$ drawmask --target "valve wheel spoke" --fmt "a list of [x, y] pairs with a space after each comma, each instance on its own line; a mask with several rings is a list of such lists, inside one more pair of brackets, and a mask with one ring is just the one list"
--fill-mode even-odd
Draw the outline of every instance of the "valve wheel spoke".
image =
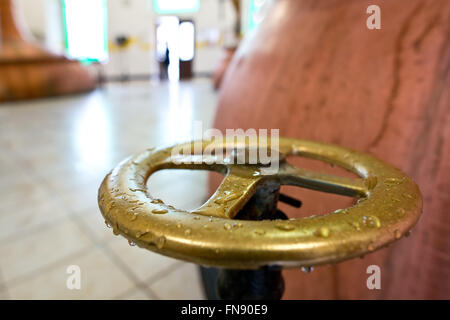
[[248, 176], [239, 174], [237, 167], [231, 167], [224, 179], [216, 191], [207, 201], [207, 202], [197, 209], [193, 211], [193, 213], [224, 218], [232, 219], [242, 208], [255, 192], [258, 185], [263, 181], [260, 177], [256, 177], [249, 175]]
[[277, 176], [281, 184], [286, 185], [291, 185], [319, 191], [355, 197], [359, 197], [367, 195], [368, 191], [367, 184], [364, 179], [359, 178], [353, 179], [330, 174], [312, 171], [294, 166], [286, 162], [281, 165], [281, 166]]

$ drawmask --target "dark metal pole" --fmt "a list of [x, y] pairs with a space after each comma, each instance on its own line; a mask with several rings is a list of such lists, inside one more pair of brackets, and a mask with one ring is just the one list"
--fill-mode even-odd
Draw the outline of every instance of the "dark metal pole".
[[[233, 299], [240, 300], [256, 300], [267, 299], [276, 300], [281, 299], [284, 292], [284, 280], [281, 271], [281, 267], [275, 266], [265, 266], [256, 270], [242, 270], [220, 269], [216, 285], [217, 294], [220, 299], [229, 300]], [[277, 182], [267, 181], [263, 186], [259, 187], [257, 191], [235, 218], [243, 220], [286, 219], [288, 218], [277, 208], [277, 203], [279, 199], [279, 194], [280, 186]]]

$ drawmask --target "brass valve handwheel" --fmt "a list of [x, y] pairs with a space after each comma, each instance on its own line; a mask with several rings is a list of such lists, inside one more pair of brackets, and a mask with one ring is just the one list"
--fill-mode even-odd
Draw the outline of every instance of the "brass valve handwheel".
[[[151, 149], [123, 161], [106, 176], [99, 190], [99, 205], [106, 222], [112, 227], [115, 234], [120, 234], [137, 245], [168, 256], [206, 265], [230, 268], [251, 269], [266, 265], [307, 266], [336, 262], [363, 255], [386, 245], [400, 238], [412, 228], [419, 218], [422, 207], [422, 198], [417, 185], [398, 169], [370, 155], [333, 145], [303, 140], [280, 138], [278, 149], [281, 156], [278, 173], [271, 175], [261, 175], [261, 166], [245, 164], [229, 164], [226, 160], [221, 163], [207, 164], [204, 157], [201, 163], [175, 164], [173, 160], [184, 156], [172, 155], [172, 147], [164, 149]], [[270, 179], [284, 185], [292, 185], [339, 194], [362, 198], [358, 203], [351, 207], [320, 216], [299, 219], [254, 221], [244, 220], [232, 220], [239, 211], [255, 192], [256, 188]], [[206, 203], [196, 210], [190, 211], [179, 210], [152, 197], [151, 190], [147, 190], [147, 180], [154, 171], [168, 168], [211, 170], [224, 173], [225, 177], [218, 189]], [[289, 155], [295, 155], [324, 161], [344, 168], [357, 174], [362, 178], [353, 179], [309, 171], [290, 165], [284, 158]], [[226, 148], [227, 142], [220, 142], [221, 147]], [[211, 142], [202, 142], [203, 149]], [[245, 148], [257, 147], [246, 143]], [[183, 146], [191, 147], [190, 143]]]

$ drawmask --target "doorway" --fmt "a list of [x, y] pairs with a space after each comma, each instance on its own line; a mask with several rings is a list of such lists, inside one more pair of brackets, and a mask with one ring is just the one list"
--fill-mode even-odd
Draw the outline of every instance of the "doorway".
[[162, 16], [158, 18], [156, 26], [156, 58], [158, 62], [160, 79], [172, 81], [177, 81], [180, 79], [190, 79], [193, 75], [193, 62], [195, 55], [195, 26], [193, 20], [181, 19], [175, 16]]

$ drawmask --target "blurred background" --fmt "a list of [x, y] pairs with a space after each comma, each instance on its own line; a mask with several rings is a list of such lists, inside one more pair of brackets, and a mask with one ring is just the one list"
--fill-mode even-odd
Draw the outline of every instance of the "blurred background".
[[[256, 27], [260, 20], [258, 13], [265, 1], [193, 0], [23, 0], [18, 1], [0, 0], [0, 241], [0, 297], [6, 299], [94, 299], [122, 298], [165, 299], [199, 299], [204, 297], [197, 267], [129, 246], [126, 239], [113, 236], [112, 231], [105, 226], [96, 202], [97, 190], [105, 174], [127, 156], [153, 146], [167, 145], [191, 139], [194, 120], [202, 121], [205, 130], [212, 125], [217, 101], [217, 88], [230, 55], [247, 32]], [[149, 182], [156, 191], [156, 196], [182, 208], [189, 209], [200, 205], [207, 195], [207, 176], [200, 172], [159, 172]], [[79, 264], [82, 274], [82, 290], [68, 290], [66, 286], [66, 267]], [[178, 187], [169, 189], [167, 185], [175, 179]]]
[[[364, 258], [316, 268], [311, 274], [297, 269], [283, 271], [286, 282], [285, 299], [421, 299], [450, 298], [450, 160], [450, 3], [446, 0], [377, 0], [0, 0], [0, 299], [206, 299], [198, 266], [169, 258], [129, 245], [125, 238], [116, 236], [106, 227], [97, 206], [97, 190], [104, 176], [125, 157], [154, 146], [168, 145], [192, 139], [194, 121], [202, 121], [203, 128], [278, 128], [281, 136], [315, 140], [369, 152], [401, 169], [419, 184], [424, 200], [423, 216], [410, 236]], [[219, 182], [203, 172], [164, 170], [153, 175], [149, 182], [155, 196], [182, 209], [192, 209], [201, 205]], [[289, 217], [302, 217], [329, 212], [352, 204], [354, 199], [283, 186], [282, 191], [303, 201], [301, 210], [281, 207]], [[382, 269], [382, 290], [368, 290], [366, 267], [375, 264]], [[77, 264], [81, 269], [81, 290], [67, 290], [67, 267]], [[380, 28], [369, 28], [367, 7], [377, 4], [382, 10]], [[311, 168], [324, 171], [337, 170], [332, 168], [311, 164]], [[299, 159], [295, 164], [308, 167], [308, 162]]]

